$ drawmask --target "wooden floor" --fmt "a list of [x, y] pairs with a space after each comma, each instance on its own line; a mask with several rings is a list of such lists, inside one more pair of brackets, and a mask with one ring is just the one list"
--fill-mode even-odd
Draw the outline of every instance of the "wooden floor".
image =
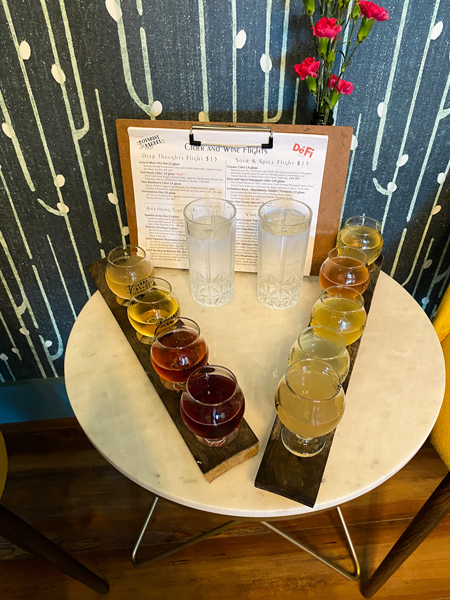
[[[253, 600], [350, 600], [362, 598], [358, 584], [347, 580], [282, 538], [256, 523], [246, 522], [227, 532], [155, 563], [145, 563], [135, 568], [129, 561], [130, 551], [153, 496], [122, 476], [95, 451], [74, 420], [67, 420], [2, 426], [9, 455], [8, 478], [2, 502], [110, 583], [109, 599], [216, 600], [246, 599]], [[427, 443], [404, 469], [377, 489], [342, 507], [360, 560], [364, 577], [371, 573], [447, 471], [432, 447]], [[439, 600], [450, 599], [450, 517], [448, 515], [389, 582], [374, 596], [378, 599]], [[5, 540], [0, 539], [0, 599], [64, 600], [101, 598], [98, 594], [38, 559], [32, 558]], [[143, 543], [143, 552], [147, 555], [160, 552], [224, 522], [225, 518], [180, 507], [161, 500]], [[351, 569], [341, 534], [335, 528], [334, 510], [314, 516], [277, 523], [289, 533]]]

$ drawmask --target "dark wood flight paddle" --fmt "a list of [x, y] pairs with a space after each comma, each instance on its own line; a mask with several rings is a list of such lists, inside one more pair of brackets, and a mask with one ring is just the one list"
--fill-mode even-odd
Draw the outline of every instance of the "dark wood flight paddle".
[[[327, 435], [325, 446], [321, 452], [315, 456], [307, 458], [298, 457], [287, 451], [281, 440], [281, 430], [282, 424], [277, 416], [255, 480], [256, 487], [291, 499], [312, 508], [315, 504], [334, 435], [334, 431]], [[369, 285], [363, 295], [366, 312], [369, 313], [374, 291], [384, 258], [380, 256], [374, 263], [370, 275]], [[361, 337], [357, 341], [347, 347], [350, 357], [350, 366], [348, 376], [342, 387], [346, 391], [350, 380], [353, 368], [359, 348]]]
[[128, 320], [126, 308], [117, 303], [114, 295], [109, 289], [105, 280], [105, 268], [107, 259], [103, 258], [86, 267], [97, 287], [121, 328], [125, 336], [136, 355], [177, 428], [205, 478], [209, 482], [234, 467], [257, 454], [260, 443], [244, 418], [241, 423], [237, 437], [224, 447], [210, 448], [201, 444], [188, 429], [181, 418], [179, 405], [180, 401], [180, 392], [169, 390], [164, 387], [151, 364], [149, 346], [144, 345], [138, 341], [135, 331]]

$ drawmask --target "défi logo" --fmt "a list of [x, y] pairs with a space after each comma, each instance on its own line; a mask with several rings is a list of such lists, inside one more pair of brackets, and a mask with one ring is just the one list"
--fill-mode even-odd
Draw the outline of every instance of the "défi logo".
[[302, 146], [297, 143], [295, 143], [293, 147], [293, 151], [298, 153], [303, 156], [312, 158], [315, 149], [308, 146]]

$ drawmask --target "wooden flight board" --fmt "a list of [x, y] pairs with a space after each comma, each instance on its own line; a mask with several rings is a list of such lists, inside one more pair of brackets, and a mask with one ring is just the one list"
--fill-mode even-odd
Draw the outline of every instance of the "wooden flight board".
[[[255, 480], [256, 487], [288, 498], [301, 503], [309, 507], [314, 507], [334, 436], [334, 431], [327, 435], [325, 446], [321, 452], [315, 456], [307, 458], [298, 457], [290, 453], [284, 446], [281, 440], [281, 432], [282, 424], [277, 416]], [[383, 259], [381, 255], [375, 262], [371, 271], [369, 286], [363, 294], [367, 315], [369, 312], [375, 288], [380, 272]], [[357, 341], [347, 347], [350, 357], [350, 364], [349, 373], [342, 387], [346, 393], [360, 344], [361, 337]]]
[[234, 467], [257, 454], [259, 447], [259, 441], [244, 418], [241, 423], [237, 437], [224, 447], [210, 448], [200, 443], [188, 429], [181, 418], [179, 405], [180, 401], [180, 392], [169, 390], [164, 387], [151, 364], [149, 353], [149, 346], [144, 345], [138, 341], [135, 331], [128, 320], [126, 308], [118, 304], [113, 293], [109, 289], [105, 280], [105, 268], [107, 259], [103, 258], [88, 266], [87, 269], [115, 318], [149, 378], [205, 478], [209, 482]]

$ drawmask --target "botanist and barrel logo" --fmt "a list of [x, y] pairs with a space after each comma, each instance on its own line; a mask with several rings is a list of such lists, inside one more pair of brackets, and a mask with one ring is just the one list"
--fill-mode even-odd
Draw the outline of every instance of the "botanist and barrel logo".
[[136, 140], [139, 147], [139, 149], [149, 149], [159, 144], [163, 144], [164, 140], [160, 139], [160, 135], [153, 135], [140, 140]]

